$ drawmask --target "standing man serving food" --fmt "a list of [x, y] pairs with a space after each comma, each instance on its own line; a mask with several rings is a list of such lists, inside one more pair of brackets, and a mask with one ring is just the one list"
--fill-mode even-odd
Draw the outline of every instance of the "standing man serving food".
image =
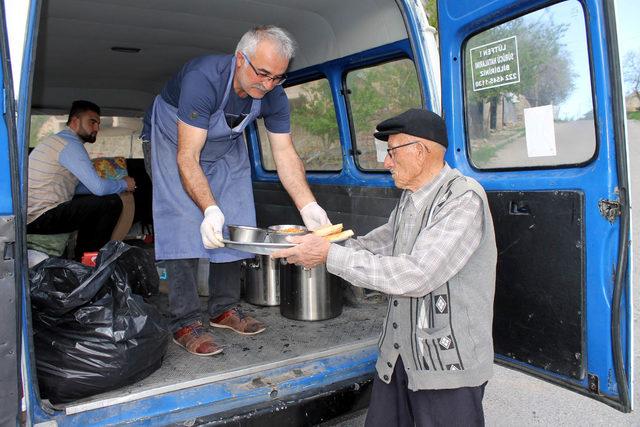
[[243, 136], [244, 129], [259, 117], [263, 118], [280, 180], [299, 210], [305, 224], [310, 230], [329, 223], [326, 213], [317, 203], [307, 184], [303, 163], [295, 151], [290, 133], [290, 111], [287, 97], [281, 85], [286, 78], [285, 73], [294, 54], [294, 42], [285, 30], [273, 26], [261, 26], [246, 32], [239, 42], [234, 55], [209, 55], [189, 61], [165, 86], [153, 104], [141, 136], [148, 148], [150, 143], [153, 186], [153, 207], [156, 259], [165, 260], [169, 281], [169, 300], [174, 341], [193, 354], [207, 356], [223, 351], [202, 325], [196, 278], [198, 257], [211, 260], [209, 278], [210, 296], [208, 306], [209, 324], [214, 327], [228, 328], [245, 335], [262, 332], [266, 327], [263, 323], [243, 313], [237, 306], [240, 295], [240, 260], [249, 256], [245, 253], [223, 247], [224, 224], [256, 226], [255, 211], [249, 159]]
[[420, 109], [412, 109], [379, 124], [375, 137], [389, 142], [384, 165], [390, 170], [396, 186], [404, 191], [388, 222], [364, 236], [348, 240], [344, 247], [313, 234], [289, 239], [298, 246], [274, 253], [273, 257], [286, 257], [288, 262], [310, 267], [326, 262], [328, 271], [343, 278], [355, 286], [377, 290], [389, 294], [389, 307], [379, 342], [380, 347], [371, 399], [366, 421], [367, 426], [413, 425], [420, 426], [460, 425], [471, 426], [484, 425], [482, 402], [485, 386], [492, 373], [493, 356], [492, 325], [497, 253], [493, 225], [486, 194], [476, 181], [449, 167], [443, 158], [448, 144], [444, 120], [434, 113]]

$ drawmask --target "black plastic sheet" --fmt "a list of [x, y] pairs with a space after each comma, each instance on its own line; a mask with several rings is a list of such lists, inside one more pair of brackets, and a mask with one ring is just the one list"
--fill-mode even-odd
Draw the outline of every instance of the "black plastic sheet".
[[158, 278], [153, 261], [142, 249], [129, 246], [121, 242], [111, 241], [101, 250], [96, 261], [96, 267], [89, 267], [70, 260], [50, 258], [40, 263], [30, 271], [30, 281], [36, 363], [41, 394], [55, 404], [67, 402], [120, 387], [140, 380], [160, 368], [168, 343], [168, 331], [164, 320], [156, 308], [145, 302], [141, 294], [148, 297], [158, 289]]

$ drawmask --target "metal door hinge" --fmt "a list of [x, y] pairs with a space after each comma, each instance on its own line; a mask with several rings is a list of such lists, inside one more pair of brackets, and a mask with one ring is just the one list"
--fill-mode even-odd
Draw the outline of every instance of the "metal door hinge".
[[612, 224], [616, 219], [616, 218], [620, 216], [622, 211], [622, 206], [619, 201], [611, 200], [599, 200], [598, 205], [601, 215], [607, 219]]
[[4, 244], [2, 256], [2, 260], [8, 261], [10, 260], [14, 260], [15, 256], [15, 242], [8, 242]]
[[14, 275], [15, 240], [15, 216], [0, 216], [0, 280], [12, 279]]
[[591, 374], [590, 373], [586, 376], [588, 376], [588, 391], [594, 394], [599, 394], [599, 378], [597, 375]]

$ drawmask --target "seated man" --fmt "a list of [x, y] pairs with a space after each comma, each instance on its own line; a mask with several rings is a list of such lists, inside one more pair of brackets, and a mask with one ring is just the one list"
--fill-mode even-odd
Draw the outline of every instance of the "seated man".
[[99, 250], [111, 237], [122, 210], [123, 205], [119, 192], [134, 192], [136, 182], [128, 176], [118, 180], [104, 179], [99, 177], [83, 144], [95, 142], [100, 122], [100, 108], [94, 103], [87, 101], [73, 101], [66, 128], [58, 133], [45, 138], [29, 155], [27, 229], [27, 234], [54, 234], [78, 231], [75, 254], [78, 259], [86, 252]]

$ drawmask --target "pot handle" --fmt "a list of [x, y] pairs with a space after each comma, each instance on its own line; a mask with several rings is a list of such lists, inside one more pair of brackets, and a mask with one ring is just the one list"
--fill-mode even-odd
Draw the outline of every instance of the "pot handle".
[[260, 268], [260, 262], [258, 257], [257, 256], [252, 259], [248, 260], [243, 260], [242, 264], [245, 268], [258, 269]]

